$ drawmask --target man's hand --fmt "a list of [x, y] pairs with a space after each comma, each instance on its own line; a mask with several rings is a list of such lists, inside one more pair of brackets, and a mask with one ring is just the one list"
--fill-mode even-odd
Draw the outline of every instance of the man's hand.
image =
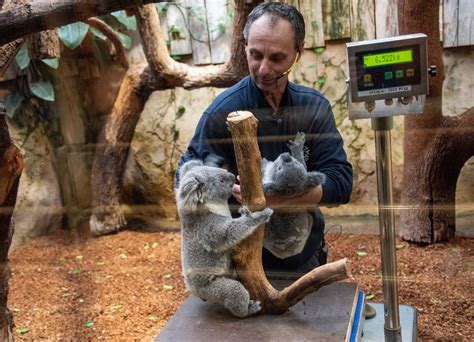
[[241, 189], [240, 184], [237, 184], [237, 183], [233, 185], [232, 192], [232, 196], [236, 199], [238, 203], [242, 203]]

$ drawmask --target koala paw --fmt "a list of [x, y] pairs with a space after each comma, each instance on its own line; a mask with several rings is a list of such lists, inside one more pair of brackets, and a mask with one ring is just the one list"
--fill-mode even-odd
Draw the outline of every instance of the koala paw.
[[273, 210], [269, 208], [265, 208], [262, 212], [262, 213], [265, 218], [265, 223], [269, 221], [272, 214], [273, 214]]
[[291, 150], [289, 151], [293, 151], [293, 149], [302, 149], [304, 145], [305, 141], [305, 134], [301, 132], [297, 132], [297, 133], [294, 140], [289, 140], [287, 144], [287, 147]]
[[248, 315], [252, 315], [260, 311], [261, 309], [261, 302], [257, 300], [251, 300], [249, 301], [248, 310]]
[[239, 209], [239, 213], [244, 216], [252, 214], [251, 213], [251, 212], [247, 206], [241, 206]]

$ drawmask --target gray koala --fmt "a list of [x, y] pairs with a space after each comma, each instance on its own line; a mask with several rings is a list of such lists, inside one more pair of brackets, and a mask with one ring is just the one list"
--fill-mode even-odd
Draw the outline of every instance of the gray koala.
[[[318, 185], [324, 182], [326, 176], [322, 173], [318, 172], [308, 172], [304, 158], [304, 147], [305, 137], [304, 133], [298, 132], [294, 140], [290, 140], [287, 145], [291, 153], [283, 153], [273, 162], [269, 161], [264, 158], [262, 160], [263, 190], [266, 195], [277, 194], [287, 196], [295, 196], [301, 194]], [[313, 222], [312, 216], [308, 213], [306, 208], [291, 208], [276, 212], [271, 218], [265, 229], [264, 246], [277, 257], [283, 259], [301, 253], [309, 236]]]
[[177, 195], [177, 206], [182, 228], [182, 266], [185, 283], [190, 292], [204, 300], [223, 305], [236, 316], [244, 317], [257, 313], [262, 308], [259, 300], [251, 300], [248, 292], [242, 284], [237, 280], [231, 257], [233, 247], [254, 232], [259, 225], [268, 222], [273, 211], [267, 208], [262, 211], [251, 213], [247, 207], [243, 206], [239, 210], [241, 217], [232, 219], [227, 200], [231, 195], [236, 176], [223, 169], [204, 165], [200, 160], [192, 160], [184, 163], [180, 170], [180, 183]]

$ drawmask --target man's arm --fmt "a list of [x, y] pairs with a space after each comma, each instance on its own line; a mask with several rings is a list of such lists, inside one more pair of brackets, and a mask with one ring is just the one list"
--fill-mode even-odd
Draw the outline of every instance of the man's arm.
[[[321, 185], [319, 185], [306, 192], [296, 196], [288, 197], [276, 194], [270, 196], [266, 196], [266, 205], [273, 209], [278, 208], [293, 207], [293, 206], [313, 208], [318, 205], [322, 198], [323, 194], [323, 189]], [[234, 184], [232, 194], [240, 204], [242, 199], [241, 196], [241, 190], [239, 184]]]

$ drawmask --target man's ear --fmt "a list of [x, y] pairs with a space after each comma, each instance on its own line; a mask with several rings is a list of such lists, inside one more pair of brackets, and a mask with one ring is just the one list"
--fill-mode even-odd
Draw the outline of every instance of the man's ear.
[[301, 57], [304, 50], [304, 43], [305, 45], [304, 39], [303, 41], [300, 45], [297, 50], [298, 54], [297, 62], [298, 61], [299, 61]]

